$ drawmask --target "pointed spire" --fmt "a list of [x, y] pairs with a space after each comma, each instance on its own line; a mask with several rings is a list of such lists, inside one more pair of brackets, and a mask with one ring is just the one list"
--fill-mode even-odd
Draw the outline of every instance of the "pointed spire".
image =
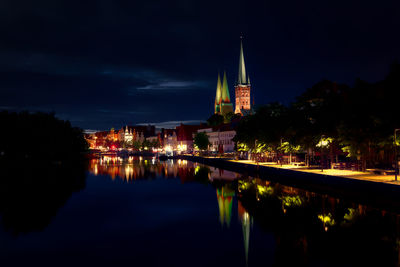
[[245, 63], [243, 50], [243, 46], [242, 41], [243, 37], [241, 35], [240, 40], [240, 50], [239, 65], [238, 80], [238, 84], [247, 84], [246, 75]]
[[218, 113], [219, 112], [219, 108], [218, 104], [219, 105], [221, 101], [221, 96], [222, 86], [219, 72], [218, 74], [217, 85], [216, 93], [215, 104], [215, 113]]
[[248, 75], [247, 78], [247, 82], [250, 86], [251, 82], [250, 84], [250, 79]]
[[230, 103], [230, 97], [228, 85], [227, 81], [226, 72], [224, 71], [223, 83], [222, 88], [222, 93], [221, 98], [222, 96], [222, 101], [225, 103]]

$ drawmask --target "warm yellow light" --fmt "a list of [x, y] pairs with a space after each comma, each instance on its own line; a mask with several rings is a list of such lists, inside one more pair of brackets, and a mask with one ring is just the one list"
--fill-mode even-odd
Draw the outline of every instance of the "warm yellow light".
[[335, 219], [334, 221], [333, 217], [331, 213], [326, 214], [328, 215], [322, 214], [318, 215], [318, 218], [324, 225], [326, 229], [326, 226], [332, 226], [336, 224]]
[[273, 188], [270, 186], [257, 185], [257, 188], [259, 195], [263, 196], [264, 195], [271, 195], [273, 192]]
[[300, 196], [285, 196], [281, 198], [282, 202], [285, 207], [297, 207], [302, 205], [302, 198], [301, 200]]
[[333, 138], [321, 138], [319, 142], [316, 146], [319, 147], [326, 147], [330, 145], [333, 141]]

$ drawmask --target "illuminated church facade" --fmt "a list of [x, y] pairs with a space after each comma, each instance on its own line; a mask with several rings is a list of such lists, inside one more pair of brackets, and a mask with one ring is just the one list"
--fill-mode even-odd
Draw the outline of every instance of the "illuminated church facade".
[[221, 81], [220, 76], [218, 73], [217, 86], [215, 102], [215, 113], [218, 114], [224, 115], [228, 113], [233, 112], [233, 104], [231, 103], [229, 90], [226, 75], [224, 71], [223, 82], [221, 85]]
[[248, 115], [251, 111], [251, 101], [250, 94], [251, 88], [250, 79], [248, 75], [246, 75], [246, 70], [244, 56], [242, 39], [241, 37], [240, 49], [239, 64], [238, 77], [237, 82], [235, 86], [235, 109], [233, 109], [233, 104], [231, 103], [229, 90], [225, 71], [222, 84], [219, 73], [218, 75], [215, 102], [215, 114], [225, 115], [229, 113], [234, 111], [235, 114]]

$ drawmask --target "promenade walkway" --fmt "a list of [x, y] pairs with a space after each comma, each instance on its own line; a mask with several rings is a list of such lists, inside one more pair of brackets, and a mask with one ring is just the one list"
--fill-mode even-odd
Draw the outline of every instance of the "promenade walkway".
[[[355, 179], [389, 184], [400, 185], [399, 181], [395, 182], [395, 175], [390, 175], [374, 174], [370, 172], [363, 172], [347, 170], [329, 169], [324, 169], [322, 172], [321, 169], [310, 169], [306, 167], [302, 166], [288, 165], [282, 165], [270, 162], [259, 162], [258, 165], [261, 166], [273, 167], [274, 168], [291, 170], [295, 171], [311, 173], [316, 174], [333, 176], [346, 178], [347, 179]], [[246, 164], [257, 165], [256, 161], [248, 160], [229, 160], [229, 161], [241, 163]]]

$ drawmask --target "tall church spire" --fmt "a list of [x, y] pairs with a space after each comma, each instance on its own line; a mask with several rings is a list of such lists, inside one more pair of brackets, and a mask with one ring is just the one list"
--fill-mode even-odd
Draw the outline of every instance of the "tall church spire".
[[228, 85], [227, 81], [226, 72], [224, 72], [223, 82], [222, 89], [222, 95], [221, 93], [222, 101], [225, 103], [230, 103], [230, 97]]
[[246, 72], [244, 56], [243, 47], [243, 38], [241, 35], [240, 40], [240, 48], [239, 65], [238, 78], [237, 83], [235, 87], [235, 113], [243, 115], [248, 115], [251, 110], [251, 99], [250, 95], [251, 91], [250, 79]]
[[219, 106], [221, 101], [222, 93], [221, 95], [222, 88], [220, 76], [219, 72], [218, 74], [217, 85], [215, 101], [215, 113], [221, 112], [220, 111], [220, 106]]
[[240, 52], [239, 63], [238, 80], [238, 84], [241, 85], [247, 85], [246, 73], [244, 55], [243, 50], [243, 46], [242, 41], [243, 37], [241, 35], [240, 40]]

